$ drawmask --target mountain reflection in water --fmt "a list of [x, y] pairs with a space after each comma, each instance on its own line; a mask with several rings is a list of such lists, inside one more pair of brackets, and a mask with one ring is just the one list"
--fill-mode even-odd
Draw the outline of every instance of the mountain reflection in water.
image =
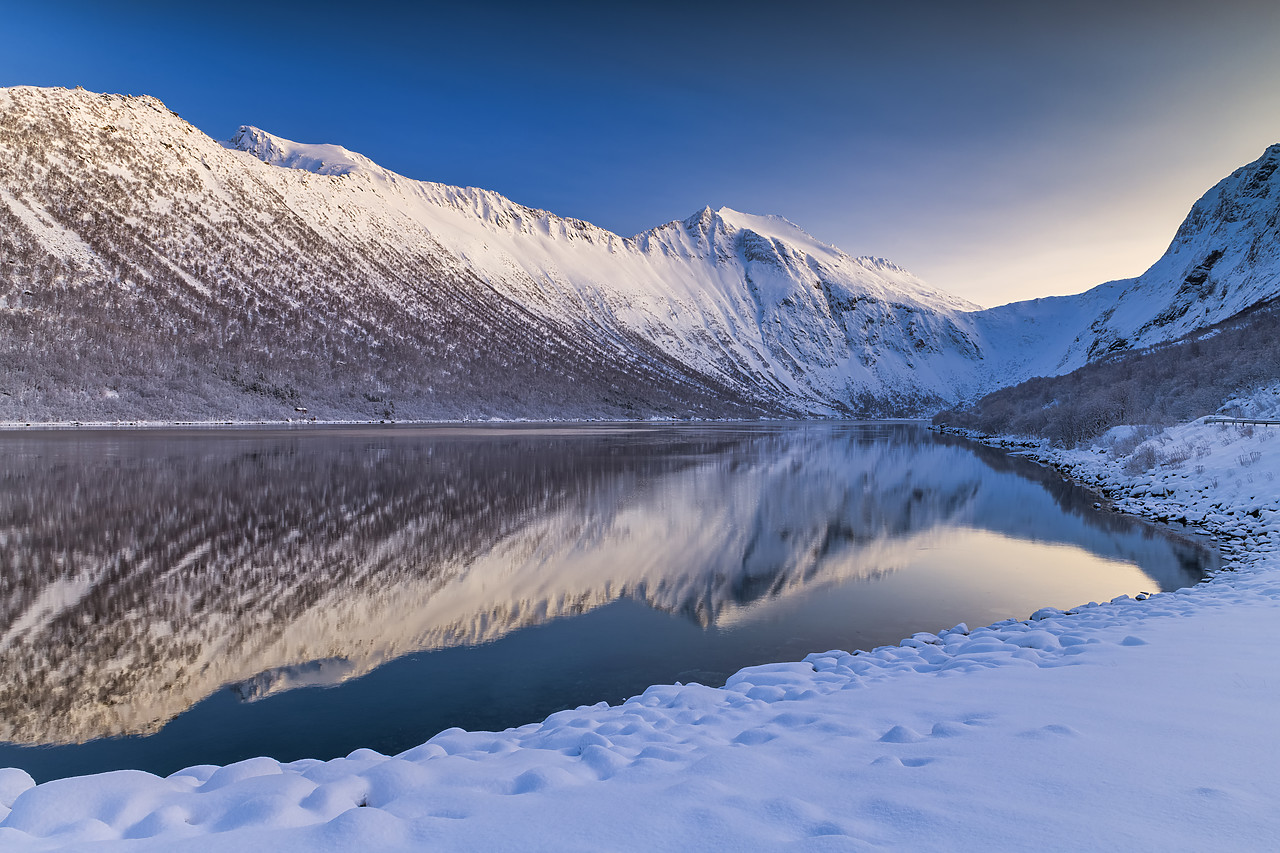
[[[803, 622], [805, 601], [830, 608], [851, 582], [882, 584], [932, 554], [938, 570], [965, 564], [965, 571], [928, 581], [945, 587], [982, 572], [947, 554], [947, 542], [978, 530], [989, 539], [1071, 546], [1060, 568], [1000, 582], [1027, 586], [1027, 609], [995, 615], [1024, 617], [1035, 607], [1194, 584], [1209, 559], [1206, 552], [1123, 518], [1092, 511], [1090, 496], [1020, 461], [909, 425], [805, 423], [792, 425], [136, 431], [25, 433], [0, 438], [0, 740], [47, 745], [153, 731], [227, 684], [243, 700], [256, 701], [295, 687], [340, 683], [407, 653], [476, 644], [625, 599], [722, 631], [791, 610]], [[1141, 565], [1110, 586], [1094, 579], [1072, 599], [1048, 600], [1088, 554], [1105, 567]], [[853, 625], [822, 648], [764, 650], [738, 666], [853, 643], [861, 636]], [[915, 623], [910, 612], [888, 616], [880, 642], [945, 625]], [[672, 674], [690, 667], [671, 660]]]

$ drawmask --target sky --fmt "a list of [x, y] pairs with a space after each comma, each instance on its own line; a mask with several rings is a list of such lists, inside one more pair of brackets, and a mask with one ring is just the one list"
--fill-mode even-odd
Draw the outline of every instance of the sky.
[[1272, 2], [806, 2], [551, 2], [214, 4], [0, 0], [0, 85], [81, 86], [96, 91], [154, 95], [210, 136], [227, 140], [245, 123], [296, 141], [338, 143], [408, 177], [496, 190], [519, 203], [586, 220], [627, 236], [708, 206], [782, 215], [847, 252], [888, 257], [939, 287], [983, 305], [1081, 291], [1101, 282], [1140, 274], [1162, 253], [1196, 197], [1280, 138], [1280, 5]]

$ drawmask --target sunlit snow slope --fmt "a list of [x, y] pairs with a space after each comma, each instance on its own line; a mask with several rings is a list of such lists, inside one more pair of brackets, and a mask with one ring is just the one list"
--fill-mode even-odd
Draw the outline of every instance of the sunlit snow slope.
[[0, 90], [0, 353], [10, 367], [0, 379], [0, 420], [229, 419], [317, 416], [322, 418], [653, 417], [924, 413], [1031, 375], [1063, 372], [1110, 351], [1172, 337], [1276, 295], [1276, 148], [1221, 183], [1198, 203], [1166, 256], [1138, 280], [1109, 283], [1082, 295], [979, 310], [882, 259], [849, 256], [781, 218], [710, 208], [627, 239], [587, 223], [520, 206], [495, 192], [408, 180], [341, 146], [299, 144], [245, 126], [227, 143], [218, 144], [152, 99], [24, 87]]
[[[245, 126], [228, 146], [294, 171], [270, 170], [266, 176], [292, 209], [335, 240], [348, 228], [396, 246], [441, 250], [500, 293], [531, 312], [549, 318], [572, 318], [583, 333], [615, 340], [619, 331], [629, 331], [655, 343], [666, 355], [724, 382], [808, 412], [845, 411], [858, 399], [873, 408], [888, 401], [909, 407], [949, 397], [956, 386], [967, 384], [974, 345], [955, 323], [956, 315], [976, 307], [927, 286], [905, 270], [879, 258], [855, 258], [818, 241], [784, 218], [710, 209], [626, 239], [585, 222], [523, 207], [493, 192], [417, 181], [401, 177], [337, 146], [297, 144]], [[344, 180], [318, 180], [295, 170], [343, 176]], [[334, 216], [334, 207], [347, 211], [347, 218]]]
[[1015, 303], [974, 314], [974, 330], [990, 346], [1001, 369], [1012, 381], [1036, 375], [1049, 376], [1069, 372], [1089, 362], [1123, 350], [1138, 349], [1175, 339], [1280, 296], [1280, 144], [1270, 146], [1259, 159], [1242, 167], [1218, 183], [1196, 202], [1165, 253], [1141, 277], [1102, 284], [1081, 294]]

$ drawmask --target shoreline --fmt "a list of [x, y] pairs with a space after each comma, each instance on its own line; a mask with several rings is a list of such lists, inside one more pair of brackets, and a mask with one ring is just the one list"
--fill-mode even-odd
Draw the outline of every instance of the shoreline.
[[[717, 843], [743, 849], [861, 850], [876, 845], [935, 848], [965, 844], [1036, 844], [1042, 849], [1119, 846], [1137, 849], [1195, 849], [1231, 841], [1235, 849], [1263, 849], [1280, 828], [1269, 795], [1280, 789], [1280, 772], [1266, 758], [1280, 681], [1269, 638], [1280, 615], [1280, 465], [1261, 437], [1203, 435], [1211, 426], [1195, 422], [1177, 428], [1208, 448], [1197, 471], [1162, 464], [1144, 475], [1127, 475], [1106, 453], [1054, 449], [1012, 438], [964, 436], [1043, 463], [1110, 501], [1112, 508], [1150, 521], [1177, 515], [1213, 538], [1223, 559], [1219, 570], [1195, 587], [1035, 613], [972, 630], [965, 625], [866, 651], [814, 653], [799, 662], [747, 667], [720, 688], [659, 684], [617, 706], [586, 706], [503, 732], [449, 730], [394, 758], [363, 750], [329, 762], [253, 759], [224, 767], [193, 767], [162, 779], [130, 770], [28, 786], [14, 771], [0, 771], [0, 804], [13, 810], [0, 824], [0, 841], [25, 850], [112, 840], [111, 849], [231, 850], [262, 842], [297, 851], [359, 839], [364, 849], [482, 849], [501, 840], [492, 826], [515, 828], [533, 849], [679, 849]], [[628, 834], [636, 810], [657, 817], [655, 827]], [[454, 818], [438, 817], [440, 802], [452, 804]]]
[[[1120, 505], [1116, 500], [1116, 495], [1102, 490], [1096, 481], [1080, 475], [1079, 471], [1053, 448], [1042, 441], [1023, 436], [1008, 436], [990, 435], [960, 428], [929, 426], [929, 431], [965, 439], [1037, 464], [1075, 486], [1099, 497], [1096, 508], [1143, 522], [1173, 535], [1213, 549], [1220, 549], [1223, 543], [1221, 534], [1190, 522], [1155, 514], [1144, 514], [1141, 509]], [[1211, 580], [1214, 574], [1228, 569], [1219, 564], [1201, 583]]]
[[162, 430], [247, 429], [293, 429], [347, 427], [468, 427], [519, 427], [598, 426], [602, 427], [800, 424], [808, 423], [889, 424], [928, 424], [928, 418], [846, 418], [832, 417], [763, 418], [658, 418], [627, 420], [582, 418], [548, 419], [400, 420], [332, 420], [298, 419], [245, 421], [125, 421], [103, 422], [79, 421], [23, 422], [0, 422], [0, 433], [34, 431]]
[[[1046, 442], [1025, 437], [988, 435], [963, 429], [930, 427], [931, 431], [965, 438], [1024, 458], [1050, 469], [1103, 499], [1102, 507], [1178, 533], [1207, 537], [1227, 556], [1226, 549], [1238, 550], [1240, 542], [1261, 536], [1280, 541], [1280, 503], [1276, 503], [1276, 513], [1272, 526], [1264, 525], [1259, 515], [1254, 526], [1241, 532], [1239, 523], [1226, 525], [1222, 519], [1206, 513], [1204, 508], [1172, 501], [1151, 502], [1151, 487], [1142, 485], [1151, 477], [1134, 476], [1111, 470], [1111, 456], [1089, 449], [1066, 450], [1052, 447]], [[1207, 428], [1216, 424], [1202, 419], [1175, 426], [1179, 431], [1197, 427]], [[1167, 485], [1172, 480], [1186, 479], [1187, 474], [1165, 471], [1163, 479]], [[1273, 502], [1280, 501], [1280, 481], [1267, 481], [1276, 483], [1270, 487]], [[1173, 492], [1167, 492], [1157, 497], [1168, 498]]]

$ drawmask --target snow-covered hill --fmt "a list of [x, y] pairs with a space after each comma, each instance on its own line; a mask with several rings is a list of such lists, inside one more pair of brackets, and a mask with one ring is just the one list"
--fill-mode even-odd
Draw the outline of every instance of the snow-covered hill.
[[1105, 283], [1078, 295], [1015, 303], [976, 313], [974, 331], [996, 351], [1011, 382], [1036, 375], [1051, 376], [1069, 372], [1087, 363], [1124, 350], [1140, 349], [1178, 338], [1280, 296], [1280, 146], [1271, 145], [1259, 159], [1236, 170], [1199, 198], [1164, 254], [1140, 277]]
[[0, 419], [279, 419], [303, 409], [317, 418], [400, 418], [732, 416], [925, 412], [1031, 375], [1063, 372], [1119, 347], [1152, 344], [1277, 294], [1275, 148], [1222, 183], [1198, 203], [1166, 256], [1139, 279], [1105, 285], [1080, 295], [983, 310], [935, 289], [887, 260], [847, 255], [781, 218], [710, 208], [627, 239], [584, 222], [521, 206], [494, 192], [406, 179], [341, 146], [298, 144], [246, 126], [227, 143], [216, 143], [153, 99], [23, 87], [0, 90], [0, 354]]

